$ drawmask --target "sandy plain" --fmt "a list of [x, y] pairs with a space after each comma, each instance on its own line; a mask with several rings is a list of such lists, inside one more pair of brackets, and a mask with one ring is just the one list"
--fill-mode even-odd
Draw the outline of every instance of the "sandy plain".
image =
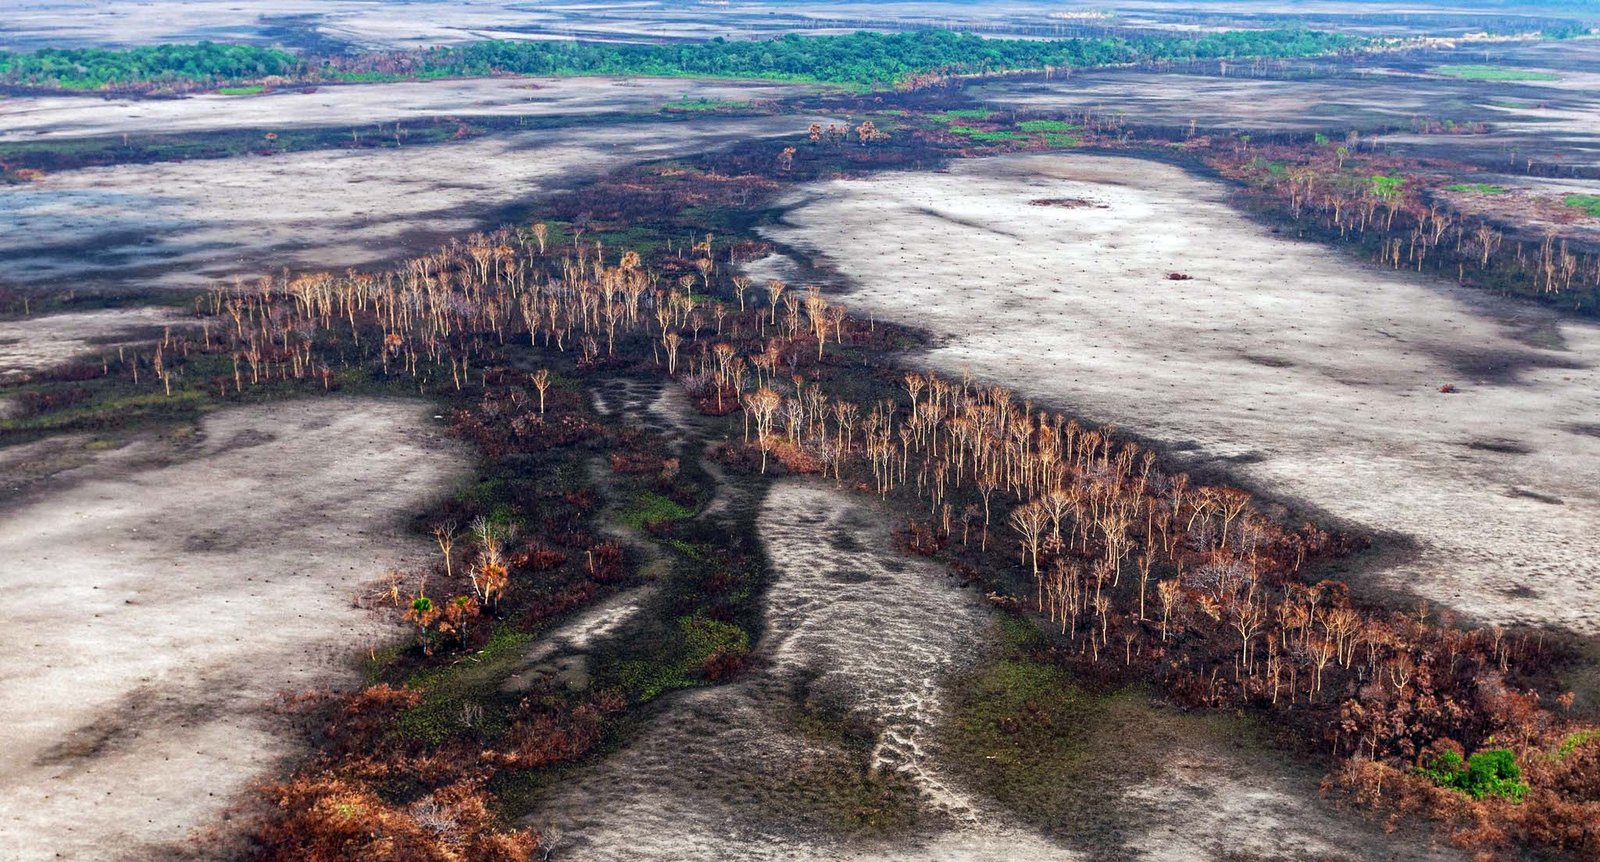
[[647, 122], [497, 134], [437, 145], [367, 150], [314, 151], [211, 160], [110, 166], [52, 174], [39, 182], [0, 188], [0, 280], [17, 286], [71, 284], [87, 287], [203, 287], [237, 275], [252, 276], [281, 270], [362, 268], [430, 252], [448, 237], [498, 226], [539, 197], [629, 163], [687, 154], [750, 138], [801, 134], [813, 118], [800, 116]]
[[171, 309], [155, 307], [140, 307], [54, 314], [0, 321], [0, 383], [13, 381], [32, 372], [65, 364], [75, 358], [114, 354], [119, 346], [148, 343], [159, 338], [167, 327], [181, 328], [186, 325], [182, 317]]
[[403, 635], [352, 600], [387, 571], [425, 556], [427, 544], [400, 531], [401, 521], [463, 477], [465, 455], [432, 428], [419, 402], [329, 398], [230, 409], [207, 416], [190, 437], [137, 439], [122, 448], [84, 458], [40, 448], [81, 447], [86, 441], [63, 437], [23, 447], [24, 465], [65, 460], [65, 469], [7, 490], [0, 526], [0, 586], [27, 599], [11, 612], [0, 670], [8, 681], [0, 702], [8, 743], [0, 757], [0, 840], [9, 859], [154, 859], [161, 846], [181, 842], [192, 828], [215, 826], [238, 794], [294, 756], [296, 744], [272, 709], [280, 692], [357, 683], [356, 656]]
[[[1055, 81], [1001, 82], [973, 85], [968, 92], [991, 108], [1003, 110], [1070, 112], [1091, 111], [1100, 116], [1118, 115], [1134, 126], [1196, 127], [1200, 133], [1322, 132], [1339, 139], [1352, 129], [1362, 133], [1369, 146], [1381, 146], [1402, 154], [1459, 160], [1494, 171], [1521, 170], [1531, 158], [1548, 174], [1552, 166], [1594, 167], [1600, 161], [1600, 72], [1593, 67], [1594, 46], [1586, 41], [1529, 47], [1488, 56], [1465, 51], [1454, 63], [1510, 62], [1521, 68], [1555, 70], [1562, 78], [1557, 81], [1463, 81], [1376, 66], [1335, 77], [1309, 79], [1158, 73], [1107, 70], [1086, 72]], [[1412, 134], [1412, 118], [1461, 123], [1488, 123], [1488, 134]]]
[[265, 132], [290, 128], [346, 127], [367, 136], [384, 134], [371, 126], [441, 118], [586, 116], [623, 113], [653, 113], [672, 103], [693, 100], [720, 102], [766, 101], [811, 91], [818, 88], [764, 83], [651, 78], [483, 78], [291, 88], [241, 96], [203, 94], [177, 98], [137, 98], [124, 95], [47, 95], [14, 97], [0, 101], [0, 143], [253, 129]]

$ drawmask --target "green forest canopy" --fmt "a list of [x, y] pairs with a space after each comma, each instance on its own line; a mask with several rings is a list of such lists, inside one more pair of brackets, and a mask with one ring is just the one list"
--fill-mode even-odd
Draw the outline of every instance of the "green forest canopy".
[[203, 42], [190, 45], [163, 45], [125, 49], [45, 49], [30, 53], [0, 52], [0, 80], [8, 84], [73, 89], [97, 89], [111, 86], [180, 81], [215, 83], [246, 82], [268, 77], [293, 75], [302, 70], [302, 61], [291, 53], [277, 49]]
[[888, 86], [911, 76], [938, 72], [962, 74], [1111, 65], [1149, 61], [1240, 58], [1299, 58], [1361, 48], [1367, 40], [1309, 29], [1218, 32], [1199, 36], [1149, 35], [1051, 40], [993, 39], [939, 30], [889, 34], [864, 32], [837, 36], [803, 37], [793, 34], [766, 41], [725, 41], [664, 45], [529, 41], [481, 41], [453, 47], [330, 58], [298, 57], [280, 49], [207, 43], [125, 49], [47, 49], [32, 53], [0, 53], [0, 83], [74, 90], [178, 84], [220, 85], [246, 83], [273, 76], [302, 81], [381, 80], [498, 74], [692, 76], [806, 81], [861, 86]]

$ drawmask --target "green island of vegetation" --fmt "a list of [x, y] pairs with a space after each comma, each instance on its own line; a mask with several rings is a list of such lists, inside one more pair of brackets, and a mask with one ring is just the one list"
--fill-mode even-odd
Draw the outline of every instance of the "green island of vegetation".
[[375, 81], [506, 74], [571, 76], [598, 75], [741, 78], [836, 84], [862, 88], [895, 86], [925, 75], [967, 75], [1168, 61], [1247, 58], [1300, 58], [1361, 49], [1369, 42], [1358, 37], [1302, 29], [1216, 32], [1200, 36], [1158, 35], [1047, 40], [992, 39], [940, 30], [887, 34], [866, 32], [834, 36], [804, 37], [792, 34], [766, 41], [725, 41], [670, 45], [561, 42], [486, 41], [457, 46], [346, 57], [298, 57], [280, 49], [206, 43], [126, 49], [48, 49], [30, 53], [0, 52], [0, 84], [74, 90], [168, 86], [222, 86], [254, 83], [270, 77], [296, 81]]
[[1558, 81], [1561, 77], [1554, 73], [1542, 72], [1499, 66], [1467, 64], [1463, 65], [1443, 65], [1435, 67], [1432, 72], [1461, 80], [1476, 81], [1502, 81], [1507, 82], [1530, 81]]

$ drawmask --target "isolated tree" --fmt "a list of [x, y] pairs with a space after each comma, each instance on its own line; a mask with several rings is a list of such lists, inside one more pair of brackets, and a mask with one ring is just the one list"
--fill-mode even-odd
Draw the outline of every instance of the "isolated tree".
[[1009, 515], [1009, 522], [1012, 527], [1021, 537], [1021, 542], [1032, 565], [1032, 576], [1039, 585], [1039, 610], [1043, 612], [1043, 591], [1042, 582], [1039, 576], [1039, 560], [1040, 550], [1048, 529], [1050, 521], [1048, 513], [1043, 506], [1036, 501], [1030, 501], [1014, 508]]
[[531, 380], [539, 396], [539, 407], [541, 416], [545, 413], [546, 393], [550, 383], [550, 375], [548, 369], [540, 369], [531, 376]]
[[662, 337], [662, 342], [668, 353], [668, 375], [675, 375], [678, 352], [681, 344], [681, 337], [677, 331], [669, 331]]
[[777, 307], [782, 296], [787, 287], [785, 283], [776, 279], [771, 279], [766, 282], [766, 287], [768, 294], [771, 307], [771, 315], [770, 322], [775, 325], [777, 321], [776, 313]]
[[1173, 578], [1158, 582], [1157, 593], [1162, 609], [1161, 634], [1163, 642], [1167, 640], [1169, 622], [1181, 599], [1181, 588], [1179, 579]]
[[441, 551], [445, 563], [447, 579], [453, 577], [452, 562], [452, 550], [458, 536], [458, 524], [453, 520], [446, 520], [435, 524], [432, 529], [433, 535]]
[[418, 629], [418, 642], [423, 645], [426, 653], [431, 655], [433, 649], [427, 638], [427, 631], [439, 618], [440, 612], [433, 601], [425, 595], [419, 594], [413, 599], [406, 616]]
[[764, 475], [767, 462], [767, 455], [771, 445], [773, 420], [782, 401], [781, 396], [769, 387], [762, 387], [755, 392], [745, 397], [744, 402], [747, 410], [756, 421], [757, 442], [762, 454], [761, 471]]

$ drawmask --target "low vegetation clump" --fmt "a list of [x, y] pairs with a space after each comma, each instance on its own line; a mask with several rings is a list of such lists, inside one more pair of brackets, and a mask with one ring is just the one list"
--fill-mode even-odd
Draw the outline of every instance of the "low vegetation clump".
[[1590, 216], [1600, 217], [1600, 195], [1592, 194], [1575, 194], [1566, 196], [1562, 201], [1565, 205], [1579, 210]]
[[703, 99], [695, 99], [665, 103], [662, 107], [662, 111], [686, 113], [712, 113], [724, 111], [732, 111], [748, 109], [753, 106], [747, 101], [734, 101]]
[[1076, 146], [1081, 142], [1082, 127], [1065, 121], [1045, 119], [1026, 120], [1012, 124], [995, 121], [992, 114], [986, 111], [951, 111], [941, 115], [931, 115], [935, 122], [941, 122], [943, 118], [963, 114], [971, 115], [964, 119], [954, 118], [944, 131], [951, 135], [982, 144], [1037, 146], [1064, 148]]

